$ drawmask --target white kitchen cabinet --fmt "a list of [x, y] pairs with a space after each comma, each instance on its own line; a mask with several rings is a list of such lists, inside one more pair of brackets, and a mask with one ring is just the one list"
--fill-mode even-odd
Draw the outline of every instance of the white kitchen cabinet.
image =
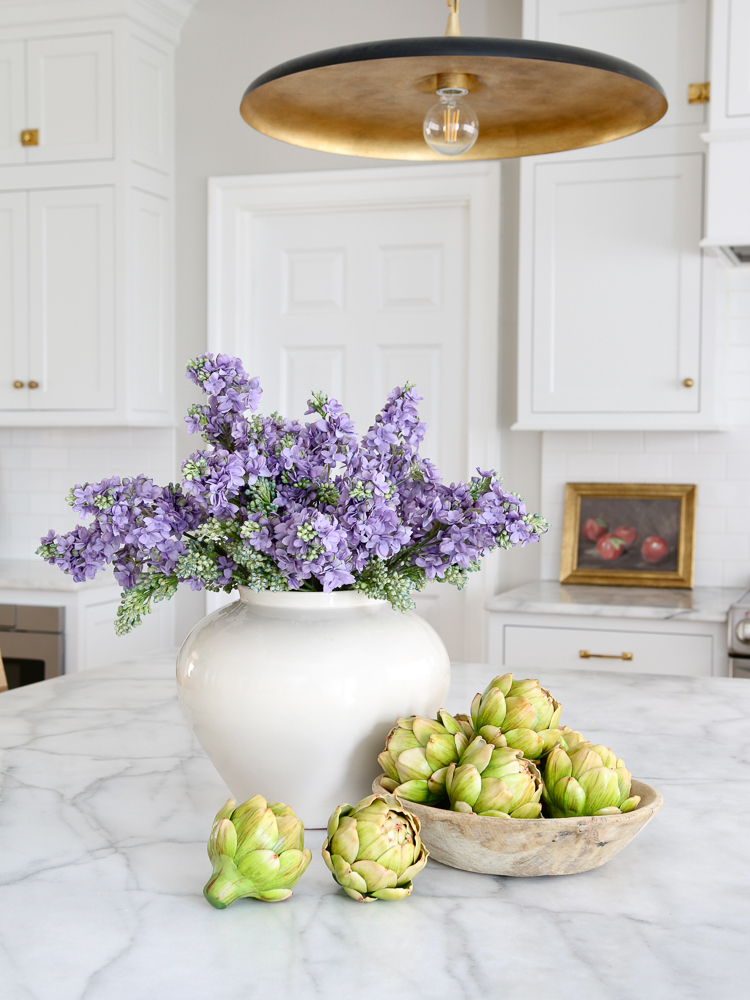
[[[0, 409], [25, 407], [28, 403], [28, 393], [25, 387], [28, 376], [28, 303], [27, 196], [24, 192], [0, 193], [0, 374]], [[24, 388], [14, 387], [14, 382], [21, 382]]]
[[111, 158], [113, 154], [113, 46], [111, 33], [88, 34], [28, 40], [26, 44], [27, 82], [27, 128], [39, 130], [39, 145], [26, 147], [27, 163], [40, 163]]
[[[700, 397], [701, 282], [702, 266], [700, 247], [703, 156], [697, 153], [678, 156], [630, 157], [569, 162], [539, 162], [534, 166], [533, 297], [533, 413], [562, 415], [698, 413]], [[688, 377], [697, 384], [688, 389], [682, 382]]]
[[0, 165], [26, 162], [25, 150], [20, 141], [20, 133], [25, 127], [25, 46], [23, 41], [0, 42]]
[[114, 408], [114, 260], [113, 191], [111, 187], [91, 187], [30, 192], [29, 197], [29, 262], [30, 316], [28, 373], [37, 387], [24, 389], [30, 410], [110, 410]]
[[[166, 5], [158, 0], [110, 0], [104, 13], [98, 0], [77, 0], [76, 5], [55, 5], [54, 20], [49, 5], [25, 5], [22, 12], [0, 4], [0, 262], [4, 264], [0, 288], [0, 426], [86, 425], [171, 425], [174, 420], [172, 400], [173, 340], [173, 52], [193, 0]], [[20, 129], [38, 129], [39, 145], [20, 146]]]
[[746, 0], [714, 0], [712, 11], [711, 40], [711, 101], [709, 105], [709, 130], [703, 136], [708, 148], [707, 215], [703, 247], [723, 247], [729, 260], [736, 261], [729, 247], [750, 245], [750, 194], [747, 189], [750, 172], [750, 3]]
[[583, 7], [574, 0], [527, 0], [524, 9], [524, 36], [597, 49], [635, 63], [651, 73], [665, 89], [669, 103], [668, 115], [645, 132], [596, 147], [522, 159], [519, 260], [518, 429], [708, 429], [716, 425], [710, 308], [711, 272], [714, 263], [702, 259], [705, 147], [701, 139], [708, 105], [688, 103], [688, 85], [707, 81], [707, 0], [590, 0]]

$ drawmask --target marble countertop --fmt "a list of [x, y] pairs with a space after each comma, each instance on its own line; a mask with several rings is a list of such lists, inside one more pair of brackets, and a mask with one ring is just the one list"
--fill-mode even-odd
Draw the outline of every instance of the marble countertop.
[[691, 590], [664, 588], [641, 588], [577, 585], [564, 585], [551, 581], [539, 581], [520, 586], [491, 598], [486, 605], [488, 611], [609, 617], [692, 621], [699, 622], [726, 622], [729, 608], [745, 594], [745, 589], [698, 587]]
[[50, 565], [38, 557], [32, 559], [0, 559], [0, 590], [26, 590], [76, 593], [83, 588], [110, 586], [116, 583], [111, 570], [107, 568], [97, 574], [95, 578], [84, 583], [76, 583], [71, 576], [65, 573], [56, 566]]
[[[205, 844], [213, 816], [228, 792], [194, 740], [180, 712], [175, 691], [173, 657], [162, 654], [143, 661], [62, 677], [0, 695], [0, 991], [6, 1000], [190, 1000], [207, 996], [230, 1000], [332, 998], [430, 1000], [549, 996], [566, 1000], [739, 1000], [747, 996], [750, 907], [750, 682], [739, 680], [556, 671], [545, 678], [564, 707], [563, 721], [617, 750], [635, 774], [664, 793], [664, 809], [627, 848], [600, 869], [575, 876], [517, 879], [460, 872], [430, 860], [408, 900], [358, 905], [337, 889], [319, 854], [324, 832], [308, 833], [314, 860], [289, 901], [273, 905], [242, 899], [225, 911], [215, 911], [201, 897], [210, 870]], [[456, 665], [447, 708], [458, 711], [491, 678], [488, 666]]]

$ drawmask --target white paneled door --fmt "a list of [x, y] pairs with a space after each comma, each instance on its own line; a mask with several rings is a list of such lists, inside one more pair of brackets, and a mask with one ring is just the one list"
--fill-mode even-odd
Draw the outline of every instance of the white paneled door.
[[28, 405], [27, 373], [28, 303], [27, 265], [27, 197], [25, 192], [0, 193], [0, 374], [0, 409], [26, 409]]
[[[390, 390], [411, 380], [425, 398], [420, 410], [429, 427], [424, 452], [438, 463], [447, 481], [467, 477], [479, 463], [499, 464], [495, 446], [498, 216], [499, 174], [497, 165], [462, 165], [445, 168], [388, 168], [307, 175], [215, 179], [211, 186], [210, 344], [239, 354], [264, 387], [262, 410], [302, 418], [312, 390], [321, 389], [340, 399], [362, 432], [370, 425]], [[483, 652], [483, 581], [466, 597], [445, 586], [431, 589], [419, 608], [438, 626], [455, 658], [479, 658]]]
[[24, 148], [20, 142], [20, 133], [25, 127], [25, 46], [23, 41], [8, 41], [0, 43], [0, 164], [24, 163], [26, 157]]

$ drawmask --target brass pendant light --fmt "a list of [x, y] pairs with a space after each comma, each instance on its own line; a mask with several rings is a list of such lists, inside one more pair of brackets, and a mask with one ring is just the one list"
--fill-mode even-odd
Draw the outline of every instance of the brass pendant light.
[[337, 153], [386, 159], [441, 160], [447, 155], [463, 159], [490, 159], [539, 154], [595, 145], [633, 134], [657, 122], [667, 111], [667, 101], [658, 82], [641, 69], [623, 60], [587, 49], [530, 40], [461, 36], [458, 18], [458, 0], [447, 0], [450, 12], [446, 36], [367, 42], [295, 58], [262, 74], [246, 89], [240, 109], [245, 121], [260, 132], [295, 145]]

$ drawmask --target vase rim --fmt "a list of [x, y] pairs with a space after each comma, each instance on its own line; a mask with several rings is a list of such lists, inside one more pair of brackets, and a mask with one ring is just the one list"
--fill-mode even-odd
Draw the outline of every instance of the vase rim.
[[337, 590], [329, 593], [304, 591], [255, 591], [243, 586], [238, 586], [240, 600], [249, 605], [279, 608], [310, 609], [335, 609], [361, 607], [371, 604], [379, 604], [388, 602], [376, 600], [356, 591]]

